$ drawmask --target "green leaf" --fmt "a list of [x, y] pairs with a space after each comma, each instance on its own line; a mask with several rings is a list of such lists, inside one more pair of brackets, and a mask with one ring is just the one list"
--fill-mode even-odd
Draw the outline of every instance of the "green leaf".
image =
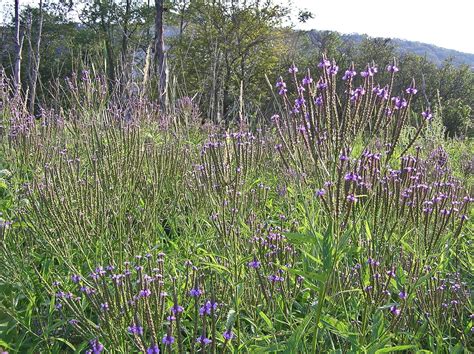
[[265, 322], [270, 330], [273, 330], [273, 326], [272, 322], [264, 312], [260, 311], [259, 310], [259, 315]]
[[400, 345], [398, 346], [388, 347], [380, 349], [375, 352], [375, 354], [388, 353], [389, 353], [397, 351], [402, 351], [414, 348], [416, 346], [414, 345]]

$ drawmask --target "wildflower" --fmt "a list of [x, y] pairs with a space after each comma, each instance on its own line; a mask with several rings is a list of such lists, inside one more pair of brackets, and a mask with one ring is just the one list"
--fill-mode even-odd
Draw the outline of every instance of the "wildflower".
[[399, 71], [399, 68], [395, 65], [388, 65], [387, 67], [387, 71], [391, 73], [395, 73]]
[[316, 196], [321, 197], [325, 195], [326, 193], [327, 192], [323, 189], [320, 189], [316, 191]]
[[428, 121], [432, 119], [432, 117], [433, 117], [431, 112], [428, 108], [427, 110], [422, 112], [421, 114], [424, 119]]
[[203, 335], [200, 336], [196, 338], [196, 343], [198, 343], [202, 345], [207, 345], [211, 343], [212, 341], [212, 340], [208, 338]]
[[276, 275], [270, 275], [266, 278], [271, 282], [274, 283], [278, 282], [282, 282], [284, 279], [283, 277]]
[[99, 339], [94, 339], [89, 342], [90, 348], [90, 350], [86, 352], [88, 353], [95, 354], [99, 354], [104, 350], [104, 346], [97, 340]]
[[162, 343], [168, 346], [170, 346], [174, 343], [175, 339], [174, 337], [173, 337], [169, 334], [168, 334], [164, 336], [162, 340]]
[[140, 290], [139, 295], [139, 297], [146, 298], [150, 296], [151, 294], [151, 290], [149, 289], [142, 289], [144, 290]]
[[327, 67], [331, 66], [331, 62], [327, 59], [321, 59], [321, 60], [318, 65], [318, 67], [322, 68], [323, 67]]
[[415, 87], [411, 86], [409, 87], [404, 91], [408, 94], [413, 95], [415, 95], [417, 93], [417, 89]]
[[183, 307], [177, 304], [174, 305], [170, 308], [172, 309], [170, 309], [173, 314], [182, 313], [184, 311]]
[[167, 317], [167, 321], [172, 322], [176, 320], [176, 317], [172, 315], [168, 316]]
[[338, 73], [339, 67], [337, 65], [333, 64], [334, 65], [331, 65], [328, 69], [329, 74], [334, 75], [336, 75]]
[[149, 347], [146, 352], [148, 354], [158, 354], [160, 353], [160, 349], [159, 349], [158, 345], [153, 345]]
[[143, 335], [143, 328], [141, 326], [137, 325], [132, 325], [127, 328], [127, 329], [130, 334], [137, 335]]
[[289, 73], [292, 74], [296, 74], [298, 71], [298, 69], [293, 63], [288, 70]]
[[248, 266], [251, 268], [258, 269], [260, 266], [261, 264], [255, 257], [254, 260], [248, 263]]
[[211, 312], [216, 310], [218, 305], [216, 302], [212, 302], [208, 300], [200, 309], [199, 312], [201, 316], [207, 315], [211, 315]]
[[401, 312], [400, 308], [399, 310], [395, 305], [390, 307], [390, 312], [395, 316], [399, 316]]
[[194, 288], [189, 291], [189, 295], [192, 297], [198, 297], [203, 294], [202, 290], [198, 289], [199, 288]]
[[104, 312], [108, 310], [109, 310], [109, 306], [107, 302], [103, 303], [101, 303], [100, 306], [101, 310]]
[[230, 330], [226, 330], [223, 334], [224, 339], [227, 341], [232, 340], [234, 336], [233, 332]]
[[350, 70], [346, 70], [344, 76], [342, 78], [343, 80], [347, 80], [352, 78], [357, 75], [356, 71], [352, 69], [348, 69]]
[[326, 89], [328, 86], [328, 84], [321, 79], [321, 80], [318, 81], [317, 85], [317, 89], [322, 90]]
[[392, 101], [394, 104], [394, 109], [398, 110], [399, 109], [406, 108], [408, 104], [406, 100], [403, 98], [398, 97], [394, 97], [393, 96]]
[[347, 201], [351, 203], [356, 203], [358, 200], [358, 198], [352, 194], [349, 194], [346, 198]]
[[405, 300], [407, 297], [407, 293], [403, 291], [401, 291], [398, 295], [401, 299]]
[[312, 80], [311, 76], [307, 75], [309, 76], [305, 76], [302, 81], [303, 86], [304, 85], [308, 85], [313, 82], [313, 78]]
[[368, 67], [366, 71], [364, 71], [360, 72], [360, 75], [365, 78], [367, 77], [371, 77], [375, 75], [378, 71], [377, 67], [373, 66], [375, 67]]
[[322, 106], [323, 104], [323, 97], [320, 95], [314, 98], [314, 103], [318, 106]]
[[394, 271], [392, 270], [394, 269], [387, 271], [387, 275], [390, 277], [395, 278], [395, 276], [396, 276]]

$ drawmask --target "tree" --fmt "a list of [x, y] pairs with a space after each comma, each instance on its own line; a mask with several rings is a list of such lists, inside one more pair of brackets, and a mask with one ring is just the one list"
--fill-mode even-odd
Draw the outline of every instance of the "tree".
[[156, 12], [155, 17], [155, 29], [154, 52], [154, 61], [159, 84], [158, 89], [158, 99], [161, 104], [166, 91], [166, 84], [167, 80], [166, 76], [165, 59], [164, 34], [164, 25], [163, 21], [164, 7], [164, 0], [155, 0], [155, 8]]
[[20, 31], [20, 21], [19, 4], [19, 0], [15, 0], [14, 5], [14, 26], [15, 30], [14, 41], [14, 49], [15, 55], [14, 64], [13, 77], [14, 95], [17, 96], [21, 91], [21, 63], [22, 57], [23, 35]]

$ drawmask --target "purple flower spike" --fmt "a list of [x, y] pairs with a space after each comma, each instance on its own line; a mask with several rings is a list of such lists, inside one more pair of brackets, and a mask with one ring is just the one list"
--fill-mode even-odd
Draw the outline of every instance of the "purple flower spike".
[[137, 325], [132, 325], [127, 328], [127, 329], [130, 334], [137, 335], [143, 335], [143, 328], [141, 326]]
[[153, 345], [149, 347], [146, 352], [148, 354], [158, 354], [160, 353], [160, 349], [159, 349], [158, 345]]
[[99, 339], [94, 339], [89, 342], [90, 348], [90, 349], [88, 352], [92, 354], [99, 354], [104, 350], [104, 346], [97, 340]]
[[76, 284], [80, 282], [81, 278], [81, 276], [79, 275], [75, 274], [71, 276], [71, 278], [72, 282]]
[[398, 294], [401, 300], [402, 298], [403, 300], [407, 299], [407, 293], [403, 291], [402, 291]]
[[318, 67], [320, 68], [327, 67], [331, 66], [331, 62], [330, 61], [326, 59], [323, 59], [319, 62]]
[[308, 85], [312, 83], [313, 81], [313, 80], [309, 75], [305, 77], [304, 77], [302, 81], [303, 86], [304, 85]]
[[174, 343], [175, 339], [174, 337], [169, 334], [168, 334], [164, 336], [162, 340], [162, 343], [168, 346], [170, 346]]
[[151, 290], [149, 289], [144, 289], [140, 291], [139, 294], [140, 297], [145, 298], [149, 297], [151, 294]]
[[294, 74], [298, 72], [298, 69], [293, 63], [288, 70], [290, 74]]
[[325, 195], [326, 193], [327, 192], [323, 189], [320, 189], [316, 191], [316, 196], [321, 197]]
[[405, 90], [407, 94], [414, 95], [416, 94], [418, 90], [415, 87], [411, 86], [409, 87]]
[[395, 316], [399, 316], [401, 312], [400, 308], [399, 310], [395, 305], [391, 307], [390, 308], [390, 312]]
[[261, 264], [258, 260], [254, 258], [254, 260], [248, 263], [248, 266], [251, 268], [257, 269], [259, 268]]
[[322, 106], [323, 104], [323, 98], [321, 95], [314, 98], [314, 103], [318, 106]]
[[399, 71], [399, 68], [395, 65], [388, 65], [387, 67], [387, 71], [391, 73], [395, 73]]
[[350, 70], [346, 70], [344, 75], [342, 79], [345, 80], [351, 79], [352, 78], [357, 75], [356, 71], [354, 70], [348, 69]]
[[223, 334], [224, 339], [227, 341], [232, 340], [234, 336], [233, 332], [230, 330], [226, 330]]
[[198, 343], [205, 346], [206, 345], [210, 344], [211, 342], [212, 344], [212, 340], [202, 335], [201, 336], [196, 338], [196, 343]]
[[190, 296], [193, 297], [198, 297], [203, 294], [202, 290], [201, 290], [197, 288], [193, 289], [191, 289], [189, 293]]
[[430, 110], [428, 108], [427, 110], [422, 112], [421, 114], [424, 119], [428, 121], [432, 119], [433, 116]]
[[173, 314], [182, 313], [184, 311], [183, 307], [177, 304], [175, 304], [175, 305], [170, 308], [172, 309], [170, 309]]

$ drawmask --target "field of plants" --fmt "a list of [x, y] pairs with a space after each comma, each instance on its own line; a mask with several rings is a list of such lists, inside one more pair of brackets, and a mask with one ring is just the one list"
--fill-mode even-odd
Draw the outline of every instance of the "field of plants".
[[58, 85], [51, 105], [36, 116], [28, 114], [21, 96], [11, 97], [7, 77], [0, 79], [0, 352], [16, 353], [393, 353], [466, 353], [474, 351], [474, 311], [472, 302], [473, 180], [473, 139], [445, 139], [442, 107], [434, 103], [419, 112], [411, 108], [412, 97], [424, 94], [415, 82], [400, 92], [392, 92], [399, 70], [395, 62], [360, 68], [339, 68], [335, 62], [324, 57], [307, 70], [294, 65], [263, 90], [273, 91], [274, 115], [252, 123], [240, 112], [235, 123], [208, 123], [191, 97], [176, 98], [166, 111], [141, 95], [114, 97], [101, 74], [85, 70]]

